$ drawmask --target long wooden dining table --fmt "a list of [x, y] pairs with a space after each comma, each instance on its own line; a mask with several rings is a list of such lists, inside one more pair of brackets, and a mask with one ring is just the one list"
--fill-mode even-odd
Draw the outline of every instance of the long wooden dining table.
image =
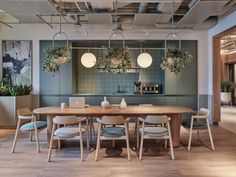
[[125, 109], [121, 109], [117, 106], [113, 106], [108, 109], [104, 109], [100, 106], [90, 106], [83, 108], [71, 108], [67, 107], [63, 109], [60, 108], [62, 107], [43, 107], [32, 110], [34, 114], [45, 115], [47, 116], [47, 127], [48, 143], [49, 141], [51, 136], [52, 126], [52, 118], [57, 115], [72, 115], [90, 117], [100, 117], [106, 115], [121, 115], [125, 117], [142, 117], [148, 115], [166, 115], [170, 117], [171, 117], [170, 126], [171, 126], [171, 130], [173, 145], [174, 147], [178, 147], [180, 144], [180, 133], [181, 121], [181, 117], [183, 113], [192, 113], [194, 112], [191, 108], [174, 106], [158, 106], [144, 107], [140, 106], [136, 105], [138, 106], [129, 106]]

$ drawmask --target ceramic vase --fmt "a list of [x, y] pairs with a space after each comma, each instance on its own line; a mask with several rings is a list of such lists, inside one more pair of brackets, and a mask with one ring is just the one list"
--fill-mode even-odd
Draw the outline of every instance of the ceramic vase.
[[106, 109], [110, 107], [110, 104], [107, 100], [105, 96], [104, 99], [101, 103], [102, 108]]
[[122, 98], [122, 100], [120, 104], [120, 109], [124, 109], [127, 108], [127, 103], [126, 103], [124, 98]]

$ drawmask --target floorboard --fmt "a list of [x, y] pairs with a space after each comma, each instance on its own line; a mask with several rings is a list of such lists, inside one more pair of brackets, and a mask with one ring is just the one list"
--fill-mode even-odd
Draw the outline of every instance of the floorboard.
[[[46, 137], [46, 131], [40, 132], [40, 141], [41, 153], [36, 153], [36, 146], [35, 142], [29, 142], [29, 138], [28, 134], [20, 134], [16, 147], [16, 153], [10, 153], [14, 135], [14, 130], [0, 130], [0, 176], [15, 177], [76, 177], [74, 176], [84, 177], [155, 177], [159, 176], [164, 177], [184, 177], [188, 176], [193, 177], [236, 177], [236, 134], [226, 130], [218, 126], [213, 126], [212, 131], [216, 150], [213, 151], [208, 148], [210, 145], [207, 132], [205, 131], [200, 133], [200, 137], [201, 141], [198, 141], [195, 133], [193, 137], [192, 149], [189, 153], [186, 149], [188, 138], [188, 131], [181, 128], [181, 142], [183, 146], [174, 149], [176, 160], [172, 161], [168, 155], [168, 149], [163, 148], [163, 142], [151, 140], [144, 141], [144, 155], [142, 161], [138, 160], [138, 151], [135, 147], [135, 137], [130, 137], [131, 141], [131, 161], [127, 161], [127, 155], [125, 147], [125, 142], [118, 142], [113, 150], [111, 142], [103, 142], [99, 155], [99, 159], [96, 163], [94, 160], [95, 152], [95, 139], [93, 136], [93, 141], [90, 149], [84, 148], [85, 152], [85, 161], [81, 163], [80, 159], [79, 142], [67, 142], [65, 146], [60, 150], [54, 149], [52, 152], [52, 162], [47, 163], [47, 153], [48, 151]], [[133, 126], [130, 128], [132, 131]]]

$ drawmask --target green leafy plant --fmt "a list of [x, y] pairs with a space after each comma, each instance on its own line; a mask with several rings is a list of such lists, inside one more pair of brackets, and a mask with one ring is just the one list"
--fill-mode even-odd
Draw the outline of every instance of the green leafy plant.
[[43, 64], [43, 70], [46, 72], [57, 72], [59, 69], [60, 65], [59, 58], [66, 58], [66, 61], [70, 60], [71, 56], [71, 53], [69, 49], [68, 51], [68, 46], [61, 46], [59, 47], [47, 48], [44, 50], [46, 53], [46, 57], [43, 61], [42, 66]]
[[27, 85], [14, 85], [8, 84], [1, 82], [0, 85], [0, 96], [16, 96], [29, 95], [32, 89], [32, 87]]
[[189, 63], [192, 61], [192, 55], [191, 55], [186, 51], [175, 48], [173, 49], [168, 48], [166, 53], [165, 56], [165, 57], [160, 65], [163, 70], [167, 69], [171, 72], [176, 73], [174, 74], [179, 75], [184, 67]]
[[119, 47], [115, 47], [111, 48], [105, 48], [103, 52], [99, 58], [98, 59], [98, 64], [97, 62], [98, 68], [108, 72], [115, 73], [126, 73], [131, 67], [131, 63], [128, 50], [127, 48]]
[[0, 84], [0, 96], [9, 96], [10, 95], [9, 88], [9, 84], [4, 84], [2, 81]]
[[227, 81], [225, 81], [221, 83], [221, 92], [231, 92], [232, 91], [234, 87], [232, 83]]

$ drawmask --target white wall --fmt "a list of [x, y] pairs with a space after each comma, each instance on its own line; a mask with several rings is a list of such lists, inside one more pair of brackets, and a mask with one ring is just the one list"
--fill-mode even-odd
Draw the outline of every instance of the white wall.
[[209, 50], [208, 50], [209, 68], [208, 74], [209, 78], [209, 95], [212, 95], [213, 93], [213, 61], [212, 50], [213, 46], [212, 42], [213, 36], [214, 36], [236, 25], [236, 11], [234, 11], [234, 12], [227, 16], [219, 20], [219, 21], [216, 26], [209, 30], [208, 33], [208, 46]]
[[[33, 82], [34, 94], [38, 94], [39, 92], [39, 40], [44, 40], [48, 39], [52, 40], [53, 34], [59, 30], [57, 29], [50, 29], [47, 25], [43, 24], [37, 24], [31, 25], [23, 24], [19, 25], [12, 25], [15, 27], [12, 29], [2, 26], [1, 25], [0, 32], [0, 40], [33, 40]], [[184, 31], [178, 32], [182, 39], [193, 40], [198, 40], [198, 90], [199, 94], [208, 94], [208, 85], [209, 71], [208, 73], [209, 64], [207, 58], [208, 49], [207, 40], [207, 31], [193, 31], [187, 30], [189, 31]], [[85, 32], [83, 28], [79, 27], [67, 26], [63, 26], [64, 31], [69, 35], [69, 39], [76, 40], [91, 40], [108, 39], [112, 31], [105, 31], [105, 32], [93, 30], [88, 32], [88, 36], [85, 36]], [[133, 32], [127, 31], [122, 33], [126, 39], [133, 39], [148, 40], [148, 39], [152, 40], [165, 39], [167, 32], [161, 31], [150, 32], [148, 37], [145, 36], [145, 32]], [[2, 47], [0, 41], [0, 57], [1, 56], [1, 51]], [[2, 73], [1, 68], [0, 66], [0, 73]], [[2, 56], [0, 59], [2, 61]]]

